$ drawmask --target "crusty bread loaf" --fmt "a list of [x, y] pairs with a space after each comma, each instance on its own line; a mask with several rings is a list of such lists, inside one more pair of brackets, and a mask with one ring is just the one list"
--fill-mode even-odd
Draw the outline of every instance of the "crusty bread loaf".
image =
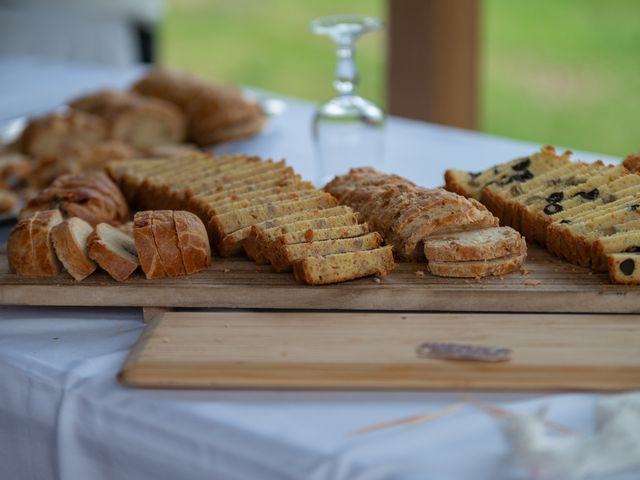
[[211, 251], [206, 230], [201, 220], [195, 215], [186, 211], [174, 211], [173, 215], [178, 242], [186, 275], [208, 268], [211, 264]]
[[509, 227], [495, 227], [486, 229], [467, 231], [431, 237], [424, 240], [424, 250], [425, 256], [429, 262], [474, 261], [486, 260], [513, 255], [525, 255], [527, 250], [525, 240], [518, 232]]
[[640, 152], [628, 155], [623, 161], [623, 166], [628, 169], [632, 173], [640, 173]]
[[143, 211], [135, 213], [134, 220], [134, 233], [133, 237], [138, 255], [140, 265], [147, 279], [151, 279], [165, 277], [166, 273], [164, 269], [153, 233], [153, 211]]
[[53, 114], [31, 120], [20, 137], [19, 143], [23, 152], [34, 157], [58, 157], [71, 147], [86, 145], [94, 145], [104, 142], [108, 137], [108, 131], [107, 126], [101, 118], [87, 113], [73, 110], [63, 114]]
[[640, 284], [640, 255], [637, 251], [630, 253], [619, 253], [609, 254], [606, 256], [610, 278], [613, 283], [632, 285], [636, 285]]
[[54, 251], [51, 240], [51, 230], [63, 220], [59, 210], [38, 211], [30, 217], [20, 220], [12, 230], [8, 238], [7, 251], [10, 269], [18, 275], [40, 277], [47, 277], [59, 275], [60, 265]]
[[11, 213], [15, 214], [18, 207], [18, 198], [16, 193], [10, 190], [0, 189], [0, 214], [6, 214]]
[[281, 245], [275, 250], [270, 258], [273, 268], [278, 272], [289, 271], [295, 262], [308, 257], [316, 257], [334, 254], [352, 252], [366, 250], [371, 250], [379, 247], [382, 243], [382, 238], [380, 234], [376, 232], [372, 232], [358, 237], [308, 242], [304, 243], [285, 245]]
[[478, 278], [488, 276], [498, 276], [508, 274], [521, 267], [526, 257], [526, 253], [521, 255], [511, 255], [504, 257], [489, 260], [467, 261], [448, 261], [442, 262], [430, 261], [427, 266], [430, 273], [437, 276], [464, 278]]
[[70, 108], [98, 116], [107, 122], [110, 138], [130, 144], [136, 148], [144, 150], [158, 145], [184, 142], [185, 136], [186, 120], [180, 110], [173, 104], [157, 98], [146, 97], [130, 92], [122, 92], [110, 90], [102, 90], [91, 94], [83, 96], [70, 102]]
[[88, 257], [93, 260], [114, 279], [119, 282], [125, 281], [137, 268], [139, 264], [136, 247], [135, 243], [131, 237], [117, 228], [107, 223], [101, 223], [96, 226], [94, 230], [88, 238]]
[[94, 272], [97, 264], [88, 257], [88, 239], [93, 231], [93, 227], [83, 220], [77, 217], [72, 217], [57, 225], [52, 229], [51, 236], [56, 255], [66, 270], [75, 280], [79, 281], [83, 280]]
[[20, 214], [21, 218], [27, 217], [35, 212], [52, 208], [58, 208], [65, 217], [79, 217], [93, 225], [103, 222], [117, 224], [127, 220], [129, 212], [126, 201], [117, 186], [102, 172], [93, 171], [59, 177], [47, 188], [30, 201]]
[[164, 272], [168, 276], [180, 276], [186, 273], [182, 258], [182, 253], [180, 249], [174, 221], [173, 211], [169, 210], [157, 210], [152, 212], [152, 234]]
[[161, 98], [177, 105], [187, 117], [189, 139], [200, 145], [210, 145], [223, 141], [240, 138], [254, 134], [262, 128], [264, 116], [258, 105], [245, 99], [241, 92], [234, 88], [211, 84], [189, 74], [165, 69], [154, 69], [149, 72], [133, 86], [134, 90], [144, 95]]
[[318, 285], [342, 282], [370, 275], [385, 275], [392, 271], [395, 266], [391, 245], [370, 250], [335, 254], [317, 257], [308, 257], [296, 262], [293, 267], [295, 278], [300, 282], [312, 285]]

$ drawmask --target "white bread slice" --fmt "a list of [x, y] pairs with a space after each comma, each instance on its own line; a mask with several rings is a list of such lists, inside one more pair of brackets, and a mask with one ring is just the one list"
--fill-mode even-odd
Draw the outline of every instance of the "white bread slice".
[[119, 282], [125, 281], [137, 268], [139, 263], [133, 238], [128, 235], [117, 228], [105, 223], [100, 223], [96, 227], [92, 234], [88, 238], [88, 257], [93, 260], [113, 278]]
[[68, 273], [77, 281], [82, 281], [94, 272], [97, 267], [95, 262], [90, 259], [88, 255], [88, 239], [93, 231], [93, 227], [89, 223], [78, 217], [72, 217], [57, 225], [52, 229], [51, 236], [57, 257], [61, 262]]
[[510, 273], [521, 266], [526, 258], [526, 254], [521, 255], [512, 255], [505, 257], [490, 260], [480, 261], [437, 262], [429, 262], [427, 266], [430, 273], [437, 276], [464, 278], [478, 278], [488, 276], [498, 276]]
[[478, 230], [472, 230], [426, 238], [424, 242], [424, 253], [428, 261], [441, 262], [486, 260], [503, 257], [510, 255], [519, 255], [526, 254], [527, 247], [523, 237], [515, 230], [509, 227], [496, 227]]

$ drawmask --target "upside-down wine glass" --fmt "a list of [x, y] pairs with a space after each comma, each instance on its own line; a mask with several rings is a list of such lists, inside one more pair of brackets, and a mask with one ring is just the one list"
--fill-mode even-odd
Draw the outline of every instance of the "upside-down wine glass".
[[381, 29], [384, 23], [377, 18], [366, 16], [330, 16], [314, 19], [310, 25], [314, 33], [331, 37], [337, 43], [337, 61], [333, 85], [339, 95], [317, 107], [313, 120], [312, 131], [315, 145], [319, 180], [323, 185], [331, 180], [334, 175], [346, 172], [350, 167], [359, 166], [382, 167], [384, 158], [384, 130], [385, 116], [382, 110], [372, 102], [357, 95], [358, 73], [355, 61], [355, 43], [361, 35]]

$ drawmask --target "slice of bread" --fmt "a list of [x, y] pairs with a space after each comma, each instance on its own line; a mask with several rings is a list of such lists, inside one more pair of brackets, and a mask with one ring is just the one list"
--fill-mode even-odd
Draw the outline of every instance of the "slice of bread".
[[153, 237], [164, 272], [168, 276], [178, 276], [185, 275], [186, 273], [182, 258], [182, 253], [179, 244], [176, 228], [174, 222], [173, 210], [155, 210], [152, 215], [152, 231]]
[[23, 219], [12, 229], [8, 239], [7, 248], [10, 270], [21, 276], [46, 277], [57, 276], [60, 271], [60, 264], [55, 254], [51, 239], [51, 230], [63, 221], [59, 210], [46, 210], [36, 212], [29, 217]]
[[427, 266], [430, 273], [437, 276], [463, 278], [477, 278], [489, 276], [498, 276], [508, 274], [521, 267], [526, 257], [526, 253], [521, 255], [513, 255], [489, 260], [467, 261], [460, 261], [442, 262], [430, 261]]
[[619, 253], [609, 254], [606, 256], [608, 265], [609, 274], [611, 282], [615, 283], [631, 285], [636, 285], [640, 284], [640, 255], [637, 251], [632, 253]]
[[105, 223], [97, 224], [95, 229], [88, 238], [88, 257], [93, 260], [114, 279], [119, 282], [125, 281], [137, 268], [139, 264], [135, 245], [133, 239], [128, 235], [117, 228]]
[[373, 232], [354, 238], [350, 238], [319, 241], [288, 245], [284, 245], [273, 253], [271, 258], [273, 268], [278, 272], [289, 271], [293, 263], [308, 257], [315, 257], [341, 253], [369, 250], [377, 248], [382, 244], [382, 238], [379, 233]]
[[391, 245], [370, 250], [342, 253], [320, 256], [308, 257], [296, 262], [293, 266], [294, 276], [299, 282], [314, 285], [337, 283], [372, 275], [385, 275], [392, 271], [395, 266]]
[[428, 238], [424, 240], [424, 250], [425, 256], [429, 262], [481, 261], [513, 255], [521, 255], [526, 254], [527, 248], [523, 237], [515, 230], [509, 227], [496, 227], [486, 229], [474, 230], [438, 236]]
[[206, 230], [201, 220], [195, 215], [186, 211], [174, 211], [173, 216], [178, 243], [181, 254], [185, 272], [188, 275], [207, 268], [211, 266], [211, 251]]
[[153, 232], [153, 211], [144, 211], [135, 213], [134, 222], [134, 228], [133, 237], [140, 264], [147, 279], [151, 279], [165, 277], [166, 275], [154, 237]]
[[210, 232], [215, 240], [219, 242], [227, 235], [243, 228], [259, 223], [263, 221], [299, 211], [317, 208], [326, 208], [336, 206], [337, 202], [334, 197], [327, 193], [318, 191], [315, 195], [309, 196], [299, 200], [275, 202], [243, 209], [212, 217], [209, 221]]
[[75, 280], [81, 281], [93, 273], [97, 267], [95, 262], [90, 259], [88, 255], [88, 239], [93, 231], [93, 227], [83, 220], [77, 217], [73, 217], [57, 225], [52, 229], [51, 236], [56, 254], [66, 270]]

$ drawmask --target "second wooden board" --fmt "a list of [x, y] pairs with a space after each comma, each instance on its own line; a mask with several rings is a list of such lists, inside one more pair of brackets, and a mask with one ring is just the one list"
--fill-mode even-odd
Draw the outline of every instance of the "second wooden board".
[[65, 273], [55, 278], [28, 278], [9, 273], [6, 255], [0, 255], [0, 304], [66, 306], [204, 307], [229, 308], [379, 310], [424, 311], [531, 312], [559, 312], [640, 313], [640, 288], [633, 286], [611, 285], [606, 274], [594, 274], [587, 269], [573, 266], [553, 257], [539, 247], [531, 245], [524, 273], [518, 272], [503, 276], [476, 280], [435, 277], [427, 273], [425, 264], [402, 263], [389, 275], [380, 279], [370, 277], [344, 283], [324, 286], [310, 286], [297, 283], [290, 273], [275, 273], [270, 266], [257, 265], [245, 258], [215, 258], [210, 269], [188, 277], [146, 280], [139, 271], [124, 283], [117, 283], [103, 272], [97, 272], [82, 282], [76, 282]]
[[[631, 315], [569, 315], [341, 313], [275, 312], [167, 312], [152, 321], [133, 350], [120, 375], [120, 380], [127, 385], [145, 387], [308, 389], [489, 389], [610, 390], [640, 388], [640, 323]], [[415, 348], [424, 342], [450, 342], [483, 346], [500, 346], [512, 349], [512, 359], [506, 362], [494, 363], [437, 360], [418, 356]]]

